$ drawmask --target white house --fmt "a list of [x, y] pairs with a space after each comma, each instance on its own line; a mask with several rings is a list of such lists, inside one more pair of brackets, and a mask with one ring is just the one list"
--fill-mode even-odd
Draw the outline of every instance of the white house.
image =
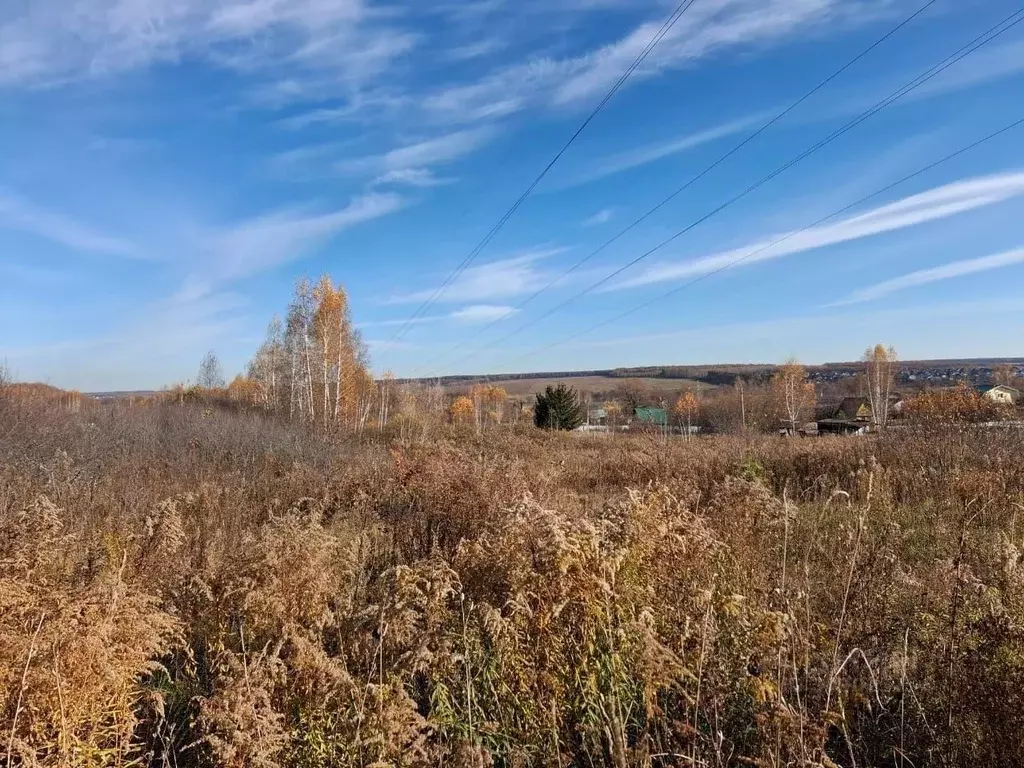
[[984, 385], [977, 387], [977, 391], [988, 400], [1001, 404], [1008, 405], [1013, 405], [1018, 401], [1020, 394], [1019, 390], [1005, 385]]

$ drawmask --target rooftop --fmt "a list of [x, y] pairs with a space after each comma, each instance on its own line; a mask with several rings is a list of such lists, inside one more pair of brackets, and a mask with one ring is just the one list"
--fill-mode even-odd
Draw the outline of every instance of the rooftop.
[[634, 410], [635, 418], [644, 423], [648, 423], [663, 426], [668, 423], [668, 417], [666, 409], [661, 408], [639, 407]]

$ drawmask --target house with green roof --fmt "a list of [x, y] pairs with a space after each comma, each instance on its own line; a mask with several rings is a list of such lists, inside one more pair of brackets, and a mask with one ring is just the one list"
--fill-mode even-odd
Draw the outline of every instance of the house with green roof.
[[644, 407], [638, 407], [634, 409], [634, 419], [641, 424], [646, 424], [660, 428], [665, 428], [668, 424], [668, 415], [666, 409], [662, 408]]

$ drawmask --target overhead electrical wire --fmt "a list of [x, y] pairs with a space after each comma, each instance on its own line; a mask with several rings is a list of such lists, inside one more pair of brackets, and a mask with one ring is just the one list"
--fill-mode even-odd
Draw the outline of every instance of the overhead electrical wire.
[[1011, 29], [1024, 20], [1024, 7], [991, 27], [924, 72], [830, 134], [785, 163], [780, 167], [653, 247], [542, 314], [505, 335], [468, 353], [448, 365], [456, 365], [502, 343], [548, 318], [616, 277], [689, 232], [704, 222], [746, 197], [784, 172], [921, 86]]
[[400, 327], [384, 347], [381, 354], [386, 354], [405, 334], [415, 321], [430, 309], [449, 287], [482, 252], [582, 133], [618, 92], [633, 73], [645, 60], [697, 0], [682, 0], [643, 49], [636, 57], [579, 127], [541, 172], [485, 236], [435, 290]]
[[[518, 312], [641, 224], [729, 158], [734, 155], [870, 53], [935, 4], [938, 0], [929, 0], [914, 12], [830, 75], [770, 119], [725, 153], [607, 241], [578, 261], [513, 308], [511, 312]], [[453, 353], [475, 340], [509, 316], [504, 315], [482, 326], [478, 331], [454, 346], [449, 352]]]
[[801, 228], [791, 232], [728, 263], [701, 275], [658, 296], [551, 344], [541, 346], [514, 359], [522, 359], [565, 344], [619, 321], [635, 313], [675, 295], [699, 282], [732, 268], [753, 257], [817, 227], [834, 218], [852, 210], [868, 201], [893, 189], [1000, 136], [1024, 125], [1024, 118], [1019, 118], [1011, 123], [867, 195]]

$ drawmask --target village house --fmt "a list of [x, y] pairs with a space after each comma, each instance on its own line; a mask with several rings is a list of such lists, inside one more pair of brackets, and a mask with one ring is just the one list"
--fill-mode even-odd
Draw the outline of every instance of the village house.
[[576, 429], [580, 432], [605, 433], [610, 431], [608, 415], [606, 409], [602, 408], [588, 408], [586, 422]]
[[1005, 405], [1013, 405], [1018, 402], [1020, 394], [1019, 390], [1009, 386], [998, 384], [1000, 385], [982, 385], [975, 388], [981, 395], [981, 396], [993, 402]]
[[650, 425], [658, 428], [663, 429], [668, 425], [668, 415], [666, 409], [662, 408], [646, 407], [639, 407], [634, 409], [634, 417], [637, 422], [642, 425]]
[[[867, 434], [872, 424], [872, 409], [870, 401], [867, 397], [845, 397], [838, 406], [823, 418], [818, 419], [817, 424], [818, 434], [835, 434], [854, 435]], [[898, 417], [903, 413], [904, 402], [900, 395], [890, 395], [888, 414], [890, 418]]]

